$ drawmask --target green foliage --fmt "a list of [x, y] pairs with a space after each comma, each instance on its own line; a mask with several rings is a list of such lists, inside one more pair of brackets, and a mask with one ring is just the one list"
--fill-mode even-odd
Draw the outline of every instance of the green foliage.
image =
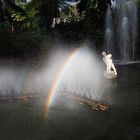
[[8, 20], [11, 25], [12, 26], [18, 28], [18, 30], [29, 30], [37, 28], [37, 23], [38, 25], [37, 21], [38, 17], [37, 18], [38, 10], [35, 9], [31, 3], [32, 2], [26, 3], [24, 1], [24, 3], [20, 0], [16, 0], [16, 2], [15, 3], [4, 1], [4, 6], [1, 12], [5, 13], [6, 14], [2, 16], [4, 16], [4, 20], [2, 24], [6, 23], [4, 22]]
[[20, 28], [20, 30], [33, 30], [37, 29], [40, 25], [44, 28], [45, 28], [51, 27], [52, 21], [55, 16], [60, 17], [61, 21], [65, 21], [73, 24], [73, 22], [78, 23], [76, 22], [84, 19], [82, 18], [90, 19], [87, 24], [93, 24], [93, 20], [94, 22], [94, 24], [99, 23], [103, 18], [105, 13], [106, 7], [107, 4], [109, 0], [88, 0], [84, 2], [85, 7], [87, 7], [81, 12], [84, 13], [85, 13], [85, 15], [81, 14], [78, 12], [80, 7], [74, 6], [69, 6], [66, 10], [62, 10], [59, 14], [57, 8], [58, 0], [33, 0], [27, 3], [26, 1], [20, 0], [15, 0], [15, 3], [5, 1], [5, 5], [4, 9], [7, 11], [8, 15], [7, 17], [12, 26], [17, 24], [20, 23], [20, 26], [17, 28]]
[[13, 11], [11, 12], [11, 16], [14, 22], [15, 21], [20, 22], [26, 19], [26, 17], [17, 12]]
[[98, 7], [98, 0], [88, 0], [88, 7], [91, 9], [97, 9]]
[[22, 29], [27, 30], [32, 29], [32, 30], [37, 28], [38, 24], [38, 16], [37, 16], [39, 12], [33, 5], [31, 2], [27, 3], [22, 3], [18, 1], [18, 5], [22, 7], [26, 13], [25, 17], [24, 15], [23, 17], [20, 13], [20, 17], [18, 12], [18, 18], [20, 18], [16, 21], [22, 21], [22, 26], [21, 24], [22, 28]]
[[[10, 32], [6, 32], [10, 35], [4, 35], [3, 41], [4, 39], [6, 43], [2, 42], [2, 39], [0, 40], [3, 45], [1, 45], [2, 49], [0, 49], [0, 51], [5, 50], [4, 48], [7, 48], [12, 54], [21, 55], [33, 50], [38, 50], [42, 49], [39, 44], [41, 39], [42, 42], [43, 40], [43, 36], [42, 38], [41, 34], [45, 34], [45, 38], [51, 34], [47, 33], [51, 30], [53, 32], [60, 35], [63, 39], [74, 41], [78, 41], [84, 39], [95, 40], [97, 44], [101, 43], [102, 38], [103, 34], [102, 28], [103, 28], [104, 19], [106, 11], [106, 8], [109, 0], [80, 0], [84, 2], [84, 4], [82, 5], [78, 5], [77, 7], [73, 7], [71, 6], [67, 9], [59, 13], [57, 9], [58, 0], [33, 0], [27, 3], [28, 2], [24, 2], [21, 0], [15, 0], [15, 3], [6, 2], [4, 6], [3, 10], [6, 11], [4, 17], [4, 21], [0, 23], [1, 30], [5, 31], [9, 30], [10, 31], [12, 26], [14, 28], [14, 32], [13, 34]], [[54, 17], [60, 18], [63, 21], [66, 19], [66, 22], [62, 22], [60, 24], [56, 25], [54, 29], [50, 28]], [[38, 35], [37, 31], [40, 31], [41, 35]], [[7, 41], [9, 37], [9, 44], [7, 44], [6, 39]], [[34, 33], [32, 32], [36, 32], [36, 36]], [[31, 32], [29, 36], [29, 31]], [[39, 43], [36, 42], [38, 41]]]

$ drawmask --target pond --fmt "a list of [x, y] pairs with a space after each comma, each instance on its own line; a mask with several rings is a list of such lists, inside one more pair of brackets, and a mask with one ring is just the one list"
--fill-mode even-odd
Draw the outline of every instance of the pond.
[[75, 139], [86, 140], [98, 140], [102, 139], [115, 140], [131, 140], [133, 139], [138, 140], [140, 137], [140, 100], [140, 83], [139, 79], [140, 75], [140, 64], [132, 64], [130, 65], [121, 65], [117, 66], [118, 72], [118, 78], [110, 82], [113, 88], [108, 91], [105, 96], [106, 100], [110, 100], [109, 104], [110, 108], [107, 112], [96, 111], [78, 103], [78, 102], [61, 97], [58, 97], [56, 102], [49, 110], [49, 114], [47, 114], [45, 107], [46, 99], [42, 98], [38, 99], [21, 101], [0, 101], [0, 139], [5, 140], [46, 140], [62, 139], [71, 140]]

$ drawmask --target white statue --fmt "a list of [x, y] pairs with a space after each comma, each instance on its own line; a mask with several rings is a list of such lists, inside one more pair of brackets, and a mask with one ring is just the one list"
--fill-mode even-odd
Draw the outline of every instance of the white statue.
[[104, 76], [110, 79], [115, 78], [117, 76], [117, 72], [115, 67], [113, 63], [112, 56], [111, 54], [107, 54], [106, 52], [102, 52], [103, 60], [105, 62], [106, 66], [106, 71], [104, 72]]

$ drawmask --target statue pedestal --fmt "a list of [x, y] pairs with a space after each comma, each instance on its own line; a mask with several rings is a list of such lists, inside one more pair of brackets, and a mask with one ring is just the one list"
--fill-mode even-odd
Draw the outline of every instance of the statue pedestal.
[[117, 77], [117, 73], [116, 75], [114, 71], [104, 71], [104, 77], [108, 79], [113, 79]]

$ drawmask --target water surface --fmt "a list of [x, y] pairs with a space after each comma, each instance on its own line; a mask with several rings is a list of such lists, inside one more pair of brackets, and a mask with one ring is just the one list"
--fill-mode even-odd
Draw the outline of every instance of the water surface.
[[114, 80], [110, 81], [110, 85], [112, 85], [104, 95], [104, 100], [108, 101], [110, 106], [110, 110], [106, 112], [102, 112], [93, 110], [87, 107], [76, 102], [62, 97], [58, 97], [56, 102], [50, 109], [48, 117], [47, 115], [45, 105], [47, 99], [43, 98], [34, 100], [20, 101], [0, 101], [0, 139], [3, 140], [53, 140], [57, 139], [74, 140], [133, 140], [140, 140], [140, 77], [140, 64], [134, 64], [132, 65], [123, 65], [117, 66], [118, 72], [118, 78]]

